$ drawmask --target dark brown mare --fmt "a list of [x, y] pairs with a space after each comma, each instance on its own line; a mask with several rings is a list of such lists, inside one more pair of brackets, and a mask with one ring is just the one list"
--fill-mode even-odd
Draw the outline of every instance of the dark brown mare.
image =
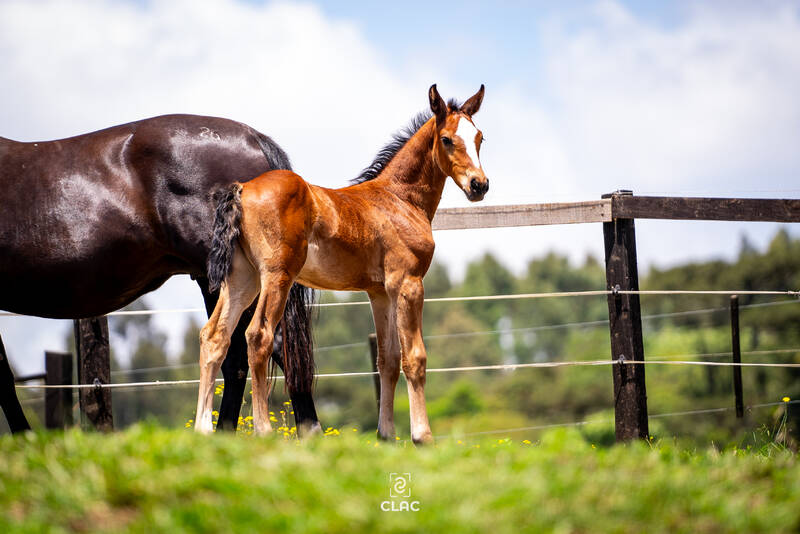
[[[51, 318], [82, 318], [106, 314], [161, 286], [172, 274], [187, 273], [198, 281], [209, 315], [217, 303], [217, 294], [208, 291], [206, 275], [214, 218], [215, 192], [237, 180], [242, 181], [272, 169], [291, 169], [287, 155], [272, 139], [241, 123], [219, 118], [185, 115], [168, 115], [144, 120], [62, 140], [46, 142], [17, 142], [0, 137], [0, 281], [0, 310]], [[311, 291], [295, 284], [285, 316], [286, 358], [292, 369], [307, 369], [305, 375], [296, 374], [287, 383], [299, 427], [319, 427], [311, 393], [313, 365], [310, 341], [310, 324], [306, 306]], [[249, 319], [245, 317], [235, 332], [223, 372], [225, 386], [218, 425], [222, 428], [236, 428], [248, 370], [244, 332]], [[0, 362], [0, 402], [13, 432], [29, 428], [18, 402], [7, 360]], [[284, 368], [284, 355], [273, 352], [274, 362]]]
[[449, 175], [472, 201], [482, 200], [489, 186], [478, 157], [483, 136], [471, 119], [479, 109], [484, 95], [484, 86], [461, 106], [445, 104], [434, 85], [429, 90], [431, 114], [419, 116], [407, 131], [382, 150], [376, 160], [352, 186], [334, 190], [312, 185], [290, 171], [272, 171], [244, 184], [233, 184], [218, 206], [209, 275], [213, 287], [223, 281], [217, 306], [201, 333], [200, 367], [201, 373], [195, 429], [200, 432], [212, 431], [211, 409], [213, 381], [225, 357], [230, 337], [243, 311], [256, 302], [256, 308], [247, 330], [248, 356], [253, 376], [253, 414], [256, 433], [269, 433], [267, 360], [274, 329], [282, 314], [292, 283], [296, 281], [313, 288], [368, 292], [378, 339], [378, 364], [381, 386], [378, 434], [383, 438], [394, 440], [393, 402], [401, 365], [407, 381], [410, 405], [411, 435], [414, 442], [433, 441], [425, 405], [426, 352], [422, 337], [423, 279], [435, 252], [431, 224]]

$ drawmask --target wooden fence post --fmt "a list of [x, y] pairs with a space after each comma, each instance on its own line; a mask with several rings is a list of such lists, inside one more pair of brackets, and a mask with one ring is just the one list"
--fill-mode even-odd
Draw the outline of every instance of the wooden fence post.
[[[57, 429], [72, 425], [73, 420], [72, 411], [73, 394], [71, 389], [45, 389], [45, 427], [49, 429]], [[45, 356], [45, 385], [72, 385], [72, 354], [68, 353], [46, 351]]]
[[732, 295], [730, 299], [731, 328], [732, 338], [732, 362], [736, 365], [732, 366], [735, 401], [736, 417], [742, 419], [744, 414], [743, 407], [742, 369], [740, 365], [741, 361], [741, 355], [739, 330], [739, 304], [737, 295]]
[[10, 367], [5, 349], [1, 337], [0, 340], [0, 404], [7, 420], [11, 432], [15, 433], [27, 430], [31, 428], [24, 414], [16, 393], [14, 377]]
[[76, 350], [77, 354], [78, 384], [94, 384], [99, 387], [91, 388], [83, 388], [79, 389], [80, 409], [86, 420], [99, 430], [106, 431], [113, 430], [111, 395], [110, 389], [98, 386], [110, 383], [110, 356], [108, 326], [107, 317], [103, 316], [86, 319], [74, 320]]
[[[370, 352], [370, 358], [372, 370], [375, 374], [378, 370], [377, 365], [378, 348], [377, 343], [377, 335], [374, 333], [370, 333], [368, 337]], [[373, 377], [378, 415], [378, 419], [380, 416], [380, 376], [376, 374]]]
[[[645, 380], [645, 366], [641, 364], [625, 364], [626, 361], [644, 361], [640, 303], [639, 295], [613, 293], [608, 295], [609, 320], [611, 339], [611, 355], [613, 360], [619, 362], [612, 366], [615, 410], [615, 432], [617, 441], [628, 441], [635, 438], [647, 439], [649, 434]], [[603, 223], [605, 247], [607, 289], [611, 291], [639, 290], [634, 219], [613, 218], [611, 222]], [[628, 191], [618, 191], [602, 197], [612, 199], [612, 216], [614, 202], [618, 197], [633, 195]]]

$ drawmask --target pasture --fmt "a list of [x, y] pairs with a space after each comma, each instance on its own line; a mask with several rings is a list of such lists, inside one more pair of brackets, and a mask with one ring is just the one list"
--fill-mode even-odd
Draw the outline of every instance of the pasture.
[[[800, 529], [800, 468], [794, 455], [775, 447], [684, 450], [666, 441], [597, 447], [575, 430], [553, 430], [531, 444], [502, 438], [471, 440], [441, 439], [435, 446], [417, 448], [406, 442], [376, 444], [374, 434], [342, 428], [339, 434], [304, 441], [229, 435], [199, 436], [189, 430], [172, 430], [141, 424], [118, 433], [40, 432], [0, 439], [0, 524], [5, 531], [44, 532], [378, 532], [788, 532]], [[410, 473], [409, 498], [390, 498], [389, 473]], [[417, 502], [418, 511], [391, 511], [391, 500], [398, 510], [402, 501]]]

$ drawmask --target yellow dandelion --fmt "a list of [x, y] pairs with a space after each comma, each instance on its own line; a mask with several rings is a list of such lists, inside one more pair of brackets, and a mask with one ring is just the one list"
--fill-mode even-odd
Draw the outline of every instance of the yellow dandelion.
[[218, 417], [219, 416], [219, 412], [215, 410], [213, 411], [212, 412], [212, 416]]
[[790, 397], [786, 396], [785, 395], [782, 399], [783, 402], [789, 402], [791, 400]]
[[460, 440], [457, 440], [457, 444], [461, 445], [462, 444], [464, 443]]
[[283, 404], [287, 406], [291, 405], [291, 402], [289, 401], [285, 401]]
[[526, 439], [522, 441], [523, 444], [530, 445], [531, 443], [531, 441]]
[[271, 422], [277, 422], [277, 418], [273, 417], [275, 416], [270, 416], [269, 419]]

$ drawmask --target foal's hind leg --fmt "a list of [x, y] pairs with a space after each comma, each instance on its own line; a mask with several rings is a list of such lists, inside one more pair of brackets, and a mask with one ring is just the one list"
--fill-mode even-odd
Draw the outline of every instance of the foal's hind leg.
[[201, 372], [195, 426], [197, 432], [210, 433], [213, 429], [212, 414], [214, 383], [222, 362], [230, 345], [231, 336], [243, 312], [253, 301], [258, 291], [258, 281], [254, 270], [238, 247], [234, 254], [232, 271], [222, 286], [217, 304], [211, 317], [200, 333], [200, 366]]
[[269, 272], [261, 276], [260, 281], [261, 288], [253, 319], [246, 332], [248, 348], [248, 362], [251, 369], [252, 379], [254, 428], [256, 433], [262, 435], [272, 431], [268, 409], [269, 383], [267, 376], [267, 364], [272, 351], [275, 328], [282, 315], [292, 282], [290, 275], [284, 272]]
[[[223, 360], [221, 368], [225, 386], [219, 410], [219, 414], [216, 430], [223, 430], [236, 431], [241, 409], [248, 371], [247, 358], [247, 348], [245, 336], [245, 330], [252, 319], [252, 309], [247, 309], [242, 315], [231, 337], [231, 341], [226, 356]], [[219, 293], [209, 293], [208, 288], [208, 278], [199, 278], [197, 282], [201, 289], [208, 317], [211, 317], [218, 301]]]

